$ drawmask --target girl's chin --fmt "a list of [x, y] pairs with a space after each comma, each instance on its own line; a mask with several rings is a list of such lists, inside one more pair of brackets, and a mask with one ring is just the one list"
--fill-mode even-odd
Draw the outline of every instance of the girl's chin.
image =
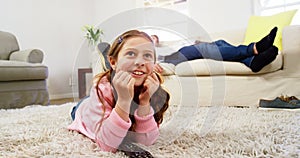
[[143, 85], [144, 81], [145, 80], [139, 79], [137, 81], [136, 79], [134, 86], [137, 86], [135, 87]]
[[135, 82], [135, 84], [133, 85], [137, 87], [142, 85], [144, 83], [142, 82]]

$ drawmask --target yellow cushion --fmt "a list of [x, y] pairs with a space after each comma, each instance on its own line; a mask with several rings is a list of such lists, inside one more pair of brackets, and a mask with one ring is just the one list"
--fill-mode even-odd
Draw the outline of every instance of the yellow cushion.
[[282, 36], [282, 29], [286, 26], [290, 25], [291, 22], [297, 10], [292, 10], [283, 12], [270, 16], [251, 16], [249, 20], [244, 41], [244, 44], [248, 45], [252, 42], [257, 42], [265, 36], [271, 31], [271, 29], [277, 26], [278, 28], [277, 34], [274, 43], [274, 45], [278, 47], [279, 50], [282, 50], [282, 42], [281, 44]]

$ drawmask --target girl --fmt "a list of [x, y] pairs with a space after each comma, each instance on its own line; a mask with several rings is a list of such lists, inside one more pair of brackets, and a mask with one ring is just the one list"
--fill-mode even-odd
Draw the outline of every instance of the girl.
[[146, 145], [150, 145], [155, 142], [159, 135], [158, 126], [163, 122], [163, 114], [167, 109], [170, 96], [160, 85], [163, 82], [159, 75], [153, 70], [156, 60], [155, 47], [150, 36], [143, 32], [136, 30], [130, 30], [117, 37], [109, 51], [108, 56], [111, 67], [109, 71], [97, 75], [94, 79], [94, 85], [91, 90], [89, 97], [85, 99], [72, 110], [74, 122], [67, 128], [80, 132], [97, 143], [102, 150], [107, 151], [115, 152], [126, 136], [126, 140], [130, 139], [132, 141]]

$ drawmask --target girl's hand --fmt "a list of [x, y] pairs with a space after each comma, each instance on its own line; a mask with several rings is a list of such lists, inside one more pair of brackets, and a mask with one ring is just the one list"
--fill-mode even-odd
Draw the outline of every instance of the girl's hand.
[[116, 73], [114, 77], [112, 82], [116, 91], [118, 95], [118, 99], [126, 100], [131, 102], [132, 98], [133, 100], [134, 92], [134, 87], [135, 79], [131, 77], [131, 75], [127, 72], [125, 72], [121, 70], [117, 72]]
[[154, 66], [154, 71], [156, 71], [156, 72], [161, 74], [163, 71], [163, 69], [157, 62]]
[[140, 95], [139, 96], [140, 105], [149, 105], [150, 100], [151, 96], [155, 93], [158, 88], [160, 84], [159, 80], [156, 74], [154, 73], [152, 73], [152, 74], [148, 76], [143, 85], [143, 89]]
[[127, 72], [120, 70], [121, 71], [117, 71], [112, 81], [114, 87], [117, 93], [118, 97], [117, 104], [124, 112], [129, 113], [131, 101], [132, 101], [134, 94], [134, 87], [135, 79], [131, 77], [131, 75]]

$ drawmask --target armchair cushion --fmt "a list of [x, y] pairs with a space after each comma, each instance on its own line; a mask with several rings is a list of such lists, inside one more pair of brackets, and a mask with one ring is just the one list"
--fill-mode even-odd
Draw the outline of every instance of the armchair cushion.
[[32, 80], [43, 80], [47, 79], [48, 75], [48, 70], [47, 66], [44, 65], [39, 63], [31, 63], [18, 61], [0, 60], [0, 81], [5, 81], [5, 82], [9, 81], [13, 81]]
[[9, 60], [21, 61], [31, 63], [42, 63], [43, 59], [43, 52], [41, 50], [37, 49], [29, 49], [25, 50], [12, 52], [9, 58]]

